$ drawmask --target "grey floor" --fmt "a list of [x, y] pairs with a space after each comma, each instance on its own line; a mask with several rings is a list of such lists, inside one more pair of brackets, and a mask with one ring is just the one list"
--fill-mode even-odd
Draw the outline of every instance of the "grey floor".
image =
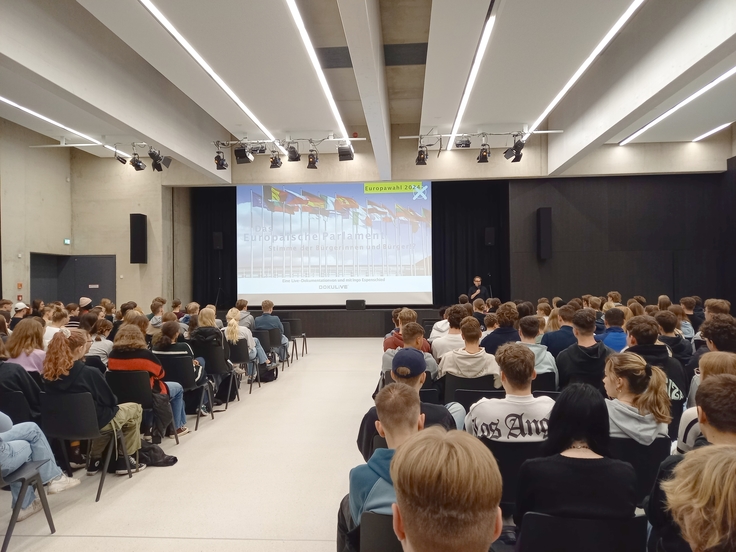
[[[308, 339], [309, 354], [293, 363], [277, 380], [247, 394], [247, 387], [241, 388], [241, 402], [232, 404], [226, 413], [217, 414], [215, 420], [203, 419], [197, 432], [182, 437], [180, 446], [168, 439], [163, 445], [166, 451], [180, 459], [174, 467], [146, 469], [132, 478], [109, 476], [100, 503], [93, 502], [100, 476], [88, 477], [81, 470], [76, 473], [83, 483], [72, 490], [49, 497], [57, 532], [50, 535], [42, 512], [17, 525], [10, 546], [10, 551], [60, 552], [85, 550], [126, 551], [137, 550], [156, 551], [326, 552], [335, 550], [336, 513], [340, 500], [348, 490], [348, 470], [363, 461], [355, 444], [359, 421], [372, 403], [371, 395], [380, 372], [381, 339], [313, 339]], [[0, 530], [3, 534], [10, 517], [10, 495], [4, 492]], [[194, 416], [187, 423], [193, 430]]]

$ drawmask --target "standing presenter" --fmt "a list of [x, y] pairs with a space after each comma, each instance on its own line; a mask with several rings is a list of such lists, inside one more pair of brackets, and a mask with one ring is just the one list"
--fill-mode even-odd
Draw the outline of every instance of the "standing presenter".
[[485, 301], [490, 298], [489, 292], [486, 287], [481, 285], [482, 281], [480, 276], [474, 276], [473, 284], [468, 291], [468, 296], [471, 304], [475, 299], [481, 299]]

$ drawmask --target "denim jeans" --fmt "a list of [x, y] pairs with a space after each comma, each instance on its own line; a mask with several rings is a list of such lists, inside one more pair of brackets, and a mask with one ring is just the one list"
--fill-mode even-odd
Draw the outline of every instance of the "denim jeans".
[[[0, 435], [0, 463], [2, 475], [7, 475], [22, 466], [26, 461], [52, 460], [39, 467], [39, 473], [44, 484], [60, 476], [62, 472], [55, 462], [53, 454], [44, 434], [36, 424], [31, 422], [15, 424], [10, 430]], [[21, 507], [26, 508], [35, 500], [35, 493], [33, 487], [29, 485]], [[20, 482], [11, 484], [12, 506], [15, 506], [21, 486]]]
[[249, 351], [249, 357], [252, 361], [256, 357], [258, 360], [258, 364], [264, 364], [267, 360], [267, 356], [258, 338], [254, 338], [254, 339], [256, 345], [255, 350], [255, 355], [252, 355], [253, 351]]
[[178, 382], [165, 382], [169, 390], [170, 403], [173, 415], [175, 429], [178, 429], [182, 427], [186, 424], [186, 418], [185, 407], [183, 397], [183, 387]]

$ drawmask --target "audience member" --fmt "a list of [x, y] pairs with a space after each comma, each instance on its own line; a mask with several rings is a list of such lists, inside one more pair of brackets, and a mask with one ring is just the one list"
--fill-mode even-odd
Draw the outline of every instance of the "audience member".
[[709, 351], [731, 352], [736, 353], [736, 319], [730, 315], [726, 314], [712, 314], [700, 327], [700, 335], [705, 342], [702, 346], [698, 348], [685, 368], [685, 374], [689, 381], [691, 380], [699, 363], [700, 358]]
[[658, 298], [657, 308], [661, 311], [667, 310], [672, 304], [671, 300], [670, 299], [667, 295], [660, 295]]
[[9, 336], [9, 331], [7, 325], [6, 320], [4, 316], [0, 316], [0, 340], [4, 343], [6, 343]]
[[542, 317], [532, 315], [522, 318], [519, 322], [519, 328], [520, 342], [531, 350], [535, 358], [534, 369], [536, 375], [550, 372], [555, 374], [555, 388], [559, 388], [559, 375], [556, 363], [554, 358], [548, 350], [546, 346], [536, 342], [539, 336], [540, 330], [540, 325], [543, 321]]
[[149, 323], [146, 329], [146, 334], [152, 337], [155, 333], [159, 332], [163, 323], [162, 317], [163, 315], [164, 303], [154, 300], [151, 305], [151, 316], [147, 318], [149, 319]]
[[87, 297], [80, 297], [78, 305], [79, 305], [79, 315], [80, 317], [90, 311], [93, 307], [93, 303], [91, 299]]
[[671, 310], [661, 310], [655, 315], [655, 319], [659, 325], [660, 331], [659, 341], [665, 344], [670, 348], [673, 357], [677, 359], [681, 364], [684, 371], [692, 356], [692, 344], [680, 333], [676, 333], [678, 320], [677, 316]]
[[601, 309], [602, 304], [600, 298], [591, 296], [588, 301], [589, 308], [593, 309], [595, 313], [596, 319], [596, 325], [595, 334], [599, 335], [604, 333], [606, 329], [604, 319], [604, 314]]
[[[548, 332], [542, 337], [541, 344], [546, 346], [551, 354], [556, 358], [561, 352], [577, 342], [577, 340], [573, 332], [572, 320], [576, 310], [571, 305], [566, 305], [558, 309], [559, 324], [560, 326], [558, 330]], [[552, 316], [549, 323], [552, 324]]]
[[475, 378], [487, 375], [494, 375], [494, 387], [499, 388], [501, 384], [499, 367], [493, 355], [486, 352], [479, 344], [481, 334], [480, 326], [475, 318], [467, 317], [460, 323], [460, 330], [464, 343], [464, 347], [449, 351], [444, 354], [439, 364], [439, 378], [449, 374], [464, 378]]
[[0, 314], [6, 321], [6, 323], [9, 323], [11, 318], [11, 311], [13, 304], [11, 300], [5, 299], [0, 299]]
[[465, 304], [469, 303], [469, 296], [465, 294], [461, 294], [458, 298], [458, 303], [461, 304]]
[[473, 285], [469, 288], [468, 293], [469, 302], [475, 304], [475, 300], [480, 299], [485, 303], [486, 300], [490, 298], [487, 287], [481, 285], [482, 281], [480, 276], [475, 276], [473, 281]]
[[680, 303], [693, 328], [694, 332], [698, 333], [700, 326], [705, 320], [704, 314], [701, 312], [695, 313], [694, 310], [696, 306], [696, 302], [694, 298], [690, 297], [684, 297], [680, 299]]
[[632, 316], [640, 316], [646, 314], [645, 307], [641, 305], [637, 300], [633, 300], [632, 304], [627, 306], [630, 311]]
[[603, 343], [609, 348], [615, 352], [619, 352], [626, 347], [626, 334], [623, 329], [624, 319], [624, 314], [621, 309], [614, 307], [605, 312], [604, 317], [605, 331], [601, 334], [595, 336], [595, 339]]
[[695, 334], [693, 327], [682, 306], [678, 304], [673, 304], [667, 309], [671, 312], [674, 313], [677, 319], [677, 328], [682, 334], [682, 335], [686, 340], [691, 341]]
[[473, 317], [478, 321], [482, 331], [486, 330], [484, 322], [485, 314], [485, 302], [481, 300], [477, 299], [473, 302]]
[[449, 307], [441, 306], [438, 312], [441, 319], [434, 323], [428, 340], [431, 344], [434, 340], [446, 335], [449, 330], [449, 323], [447, 319], [447, 311]]
[[[230, 355], [229, 345], [222, 332], [216, 327], [215, 316], [215, 312], [210, 309], [205, 308], [197, 315], [192, 315], [190, 320], [189, 333], [188, 339], [193, 347], [206, 349], [209, 348], [222, 349], [225, 361], [229, 361]], [[214, 375], [213, 378], [217, 387], [221, 385], [225, 378], [221, 375]]]
[[645, 298], [643, 296], [639, 295], [635, 295], [634, 298], [638, 303], [644, 307], [648, 306], [647, 305], [647, 302]]
[[90, 336], [92, 340], [87, 356], [95, 356], [99, 357], [103, 364], [107, 367], [109, 355], [113, 347], [113, 342], [106, 339], [112, 330], [113, 324], [104, 318], [97, 321], [93, 327]]
[[104, 318], [113, 324], [114, 320], [115, 308], [115, 304], [107, 298], [103, 298], [100, 303], [100, 304], [104, 311]]
[[501, 512], [499, 506], [502, 493], [502, 479], [493, 454], [476, 439], [461, 432], [445, 432], [438, 428], [430, 428], [413, 437], [398, 449], [391, 464], [390, 476], [394, 484], [396, 500], [392, 506], [394, 531], [406, 552], [487, 552], [492, 542], [498, 538], [502, 528]]
[[[412, 348], [421, 351], [424, 334], [424, 328], [416, 322], [410, 322], [402, 327], [402, 335], [404, 342], [404, 348]], [[382, 362], [382, 366], [383, 380], [386, 381], [388, 375], [392, 369], [393, 360], [398, 351], [402, 350], [401, 347], [396, 349], [388, 349], [383, 353]], [[426, 369], [430, 374], [430, 378], [433, 382], [438, 376], [438, 365], [431, 353], [422, 352], [426, 363]]]
[[403, 307], [398, 307], [392, 310], [392, 321], [394, 328], [388, 333], [384, 337], [384, 339], [389, 337], [395, 332], [399, 332], [399, 323], [398, 316], [400, 312], [405, 308]]
[[46, 356], [45, 345], [43, 340], [44, 330], [41, 324], [36, 318], [28, 318], [20, 321], [6, 343], [7, 350], [9, 354], [9, 361], [19, 365], [29, 372], [43, 372], [43, 362]]
[[[234, 307], [227, 312], [226, 317], [228, 324], [224, 331], [226, 339], [230, 345], [237, 345], [239, 340], [245, 339], [248, 345], [249, 360], [253, 361], [256, 360], [258, 365], [270, 365], [271, 363], [266, 354], [258, 339], [253, 337], [252, 333], [248, 326], [241, 324], [241, 311]], [[256, 375], [254, 370], [247, 375], [252, 376]]]
[[[215, 315], [215, 324], [218, 329], [223, 330], [225, 326], [224, 325], [223, 321], [220, 319]], [[216, 313], [217, 311], [216, 306], [212, 304], [207, 304], [204, 308], [209, 309]], [[282, 329], [282, 333], [283, 335], [283, 331]]]
[[543, 316], [546, 323], [551, 313], [551, 309], [550, 305], [546, 302], [537, 304], [537, 312], [536, 312], [538, 316]]
[[554, 296], [552, 300], [551, 306], [553, 309], [558, 308], [559, 308], [565, 304], [561, 297], [557, 296]]
[[[544, 333], [545, 334], [560, 330], [561, 325], [560, 327], [559, 310], [556, 308], [552, 309], [548, 318], [547, 317]], [[541, 345], [541, 338], [540, 343]]]
[[99, 318], [98, 314], [93, 311], [87, 311], [79, 317], [79, 322], [78, 329], [89, 333], [96, 322]]
[[577, 342], [559, 353], [556, 359], [557, 368], [559, 373], [559, 384], [561, 389], [572, 383], [587, 383], [603, 391], [603, 380], [606, 358], [614, 352], [602, 342], [596, 341], [594, 334], [595, 328], [595, 312], [591, 309], [582, 309], [574, 313], [572, 318], [573, 334]]
[[[507, 343], [498, 348], [495, 358], [500, 368], [502, 385], [507, 393], [504, 399], [482, 399], [471, 406], [465, 419], [465, 430], [474, 436], [509, 442], [531, 442], [544, 440], [547, 435], [548, 417], [555, 400], [545, 396], [535, 398], [532, 394], [532, 380], [536, 378], [534, 353], [525, 345], [517, 343]], [[534, 318], [536, 316], [526, 316], [522, 321]]]
[[[9, 356], [4, 344], [0, 341], [0, 392], [21, 392], [29, 405], [32, 420], [41, 424], [40, 396], [41, 390], [37, 383], [23, 367], [15, 363], [7, 361]], [[4, 321], [4, 317], [0, 317]]]
[[[656, 305], [647, 305], [645, 308], [645, 315], [654, 317], [653, 316], [659, 311], [659, 307]], [[628, 318], [625, 319], [628, 320]]]
[[14, 305], [13, 309], [13, 313], [9, 323], [9, 330], [12, 332], [21, 320], [22, 320], [27, 316], [31, 309], [23, 302], [19, 302]]
[[137, 306], [136, 303], [131, 301], [122, 304], [119, 311], [120, 315], [118, 319], [116, 314], [116, 319], [113, 323], [113, 328], [108, 336], [108, 340], [114, 341], [117, 332], [124, 322], [124, 318], [127, 313], [132, 310]]
[[33, 299], [31, 305], [30, 316], [39, 317], [43, 317], [43, 311], [45, 304], [43, 300], [39, 299]]
[[480, 345], [490, 355], [494, 354], [500, 345], [509, 342], [515, 342], [519, 340], [519, 335], [518, 330], [514, 327], [519, 319], [518, 311], [516, 305], [510, 301], [500, 306], [495, 314], [498, 318], [498, 323], [499, 327], [483, 339]]
[[171, 304], [172, 310], [171, 312], [176, 316], [177, 320], [183, 317], [185, 313], [182, 310], [182, 301], [177, 298], [173, 299]]
[[[288, 340], [284, 334], [284, 330], [283, 325], [279, 317], [273, 314], [274, 302], [265, 299], [262, 303], [262, 314], [254, 320], [254, 329], [261, 330], [279, 329], [281, 332], [281, 342], [280, 346], [275, 346], [271, 343], [271, 348], [277, 352], [280, 361], [288, 360], [289, 356], [288, 351]], [[429, 351], [429, 344], [427, 344], [427, 351]], [[416, 317], [416, 312], [414, 316]]]
[[523, 301], [517, 305], [517, 310], [518, 320], [524, 317], [536, 314], [536, 309], [532, 303], [528, 301]]
[[502, 304], [499, 298], [491, 298], [490, 301], [490, 307], [488, 310], [489, 313], [496, 313], [497, 310], [501, 305]]
[[248, 301], [244, 299], [238, 299], [235, 304], [235, 307], [239, 312], [238, 324], [247, 328], [250, 330], [254, 330], [255, 323], [254, 319], [251, 313], [247, 309], [248, 305]]
[[[398, 330], [394, 330], [389, 336], [384, 339], [383, 348], [384, 352], [390, 349], [394, 349], [405, 346], [402, 334], [402, 327], [408, 323], [417, 321], [417, 314], [413, 309], [403, 308], [398, 314]], [[431, 352], [431, 347], [428, 341], [423, 337], [421, 349], [424, 352]]]
[[446, 310], [445, 314], [447, 318], [448, 328], [446, 335], [439, 337], [432, 342], [431, 347], [432, 356], [438, 361], [448, 351], [463, 347], [465, 343], [461, 336], [460, 325], [466, 314], [464, 308], [460, 305], [453, 305]]
[[614, 306], [620, 306], [622, 298], [620, 293], [616, 291], [610, 291], [607, 295], [607, 301], [614, 303]]
[[484, 326], [486, 327], [486, 331], [483, 334], [483, 338], [489, 334], [494, 331], [499, 327], [498, 322], [498, 318], [497, 314], [493, 313], [487, 313], [484, 318]]

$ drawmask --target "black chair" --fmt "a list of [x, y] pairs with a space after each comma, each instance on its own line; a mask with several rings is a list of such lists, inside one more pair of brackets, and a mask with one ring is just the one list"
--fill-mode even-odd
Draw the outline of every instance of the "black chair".
[[518, 481], [518, 473], [521, 465], [525, 460], [541, 456], [543, 441], [535, 442], [510, 442], [494, 440], [481, 437], [480, 439], [491, 452], [495, 458], [502, 476], [503, 485], [501, 503], [505, 515], [514, 515]]
[[[101, 477], [95, 502], [99, 501], [113, 450], [117, 447], [118, 450], [122, 450], [128, 470], [128, 477], [132, 478], [129, 457], [126, 450], [122, 432], [115, 429], [101, 433], [98, 426], [96, 409], [91, 393], [67, 393], [59, 394], [41, 393], [41, 408], [44, 432], [50, 440], [55, 439], [60, 440], [67, 465], [66, 450], [63, 440], [91, 440], [107, 436], [110, 440], [101, 471]], [[88, 466], [90, 460], [88, 454]]]
[[30, 371], [26, 373], [28, 373], [34, 381], [39, 387], [39, 388], [43, 390], [44, 388], [43, 379], [41, 373], [40, 373], [36, 371]]
[[552, 391], [533, 391], [533, 396], [536, 398], [542, 396], [546, 396], [553, 399], [555, 401], [556, 401], [560, 394], [560, 392]]
[[99, 369], [103, 374], [107, 371], [107, 367], [99, 356], [94, 355], [90, 355], [85, 357], [85, 365]]
[[[284, 328], [284, 335], [287, 338], [288, 342], [292, 344], [290, 356], [290, 360], [298, 360], [298, 352], [296, 349], [296, 340], [292, 333], [291, 327], [291, 323], [287, 321], [281, 321]], [[288, 345], [287, 348], [288, 351]]]
[[268, 330], [252, 330], [253, 337], [258, 339], [260, 343], [266, 354], [272, 363], [276, 364], [276, 358], [272, 350], [271, 345], [270, 335]]
[[[235, 375], [230, 364], [225, 360], [224, 348], [218, 347], [197, 345], [197, 343], [191, 343], [195, 359], [201, 356], [205, 361], [205, 370], [208, 375], [213, 376], [220, 376], [223, 380], [228, 379], [228, 387], [225, 404], [225, 410], [227, 410], [229, 405], [233, 382]], [[235, 386], [237, 400], [240, 401], [239, 391], [237, 385]]]
[[24, 394], [19, 391], [5, 391], [0, 393], [0, 411], [10, 417], [13, 424], [33, 421], [31, 414], [30, 407]]
[[260, 375], [257, 362], [250, 360], [248, 344], [246, 339], [239, 339], [236, 344], [229, 343], [230, 349], [230, 360], [233, 365], [244, 366], [247, 372], [250, 365], [254, 366], [254, 373], [252, 377], [250, 377], [250, 387], [249, 394], [252, 394], [253, 379], [257, 380], [259, 388], [261, 386]]
[[426, 403], [437, 404], [441, 404], [439, 397], [439, 391], [436, 389], [426, 388], [428, 389], [420, 389], [419, 392], [420, 401]]
[[[273, 328], [268, 330], [271, 347], [272, 350], [281, 350], [282, 345], [281, 343], [283, 334], [279, 328]], [[281, 360], [281, 369], [284, 370], [284, 364], [289, 365], [288, 347], [287, 345], [285, 360]]]
[[376, 449], [384, 449], [388, 448], [387, 442], [385, 438], [380, 436], [380, 434], [376, 433], [372, 441], [372, 445], [371, 456]]
[[302, 356], [308, 353], [307, 340], [306, 334], [303, 329], [301, 319], [285, 319], [281, 322], [289, 322], [291, 327], [292, 336], [296, 341], [296, 338], [301, 337], [302, 339]]
[[494, 375], [488, 375], [475, 378], [464, 378], [449, 374], [445, 374], [445, 389], [444, 402], [447, 403], [455, 401], [455, 392], [459, 389], [484, 390], [493, 390], [497, 389], [494, 385]]
[[555, 381], [555, 373], [551, 372], [545, 372], [547, 373], [538, 374], [534, 380], [532, 380], [532, 391], [557, 391], [557, 387]]
[[51, 460], [47, 460], [33, 461], [27, 462], [17, 469], [4, 477], [0, 476], [0, 488], [13, 483], [20, 482], [21, 486], [15, 507], [13, 508], [9, 525], [6, 532], [1, 551], [6, 552], [19, 515], [21, 511], [24, 498], [30, 485], [34, 487], [38, 497], [41, 501], [51, 533], [54, 534], [55, 530], [50, 509], [44, 489], [43, 482], [39, 472], [39, 468]]
[[366, 512], [361, 515], [360, 532], [360, 548], [361, 552], [402, 552], [402, 546], [395, 534], [393, 530], [393, 516], [378, 514], [371, 512]]
[[505, 390], [479, 390], [459, 389], [455, 391], [454, 400], [463, 406], [467, 412], [471, 406], [483, 398], [496, 398], [501, 399], [505, 398]]
[[557, 552], [580, 551], [611, 552], [642, 552], [646, 551], [647, 521], [643, 515], [628, 519], [580, 519], [556, 517], [534, 512], [528, 512], [523, 517], [520, 539], [517, 549], [521, 552]]
[[422, 325], [425, 331], [425, 338], [429, 338], [436, 322], [438, 322], [442, 319], [427, 318], [422, 320]]
[[641, 504], [652, 488], [662, 461], [670, 455], [671, 449], [671, 442], [668, 436], [655, 439], [651, 445], [643, 445], [630, 438], [611, 438], [609, 446], [611, 457], [630, 463], [634, 467], [637, 477], [637, 491], [636, 495], [637, 505]]
[[[105, 372], [105, 378], [109, 386], [117, 398], [119, 404], [130, 402], [140, 404], [143, 410], [153, 410], [153, 405], [152, 390], [150, 384], [150, 374], [146, 371], [116, 371], [114, 370]], [[173, 423], [169, 426], [172, 430], [177, 444], [180, 444], [176, 430]], [[171, 410], [170, 404], [167, 403], [170, 410]]]
[[[199, 412], [204, 404], [205, 394], [209, 395], [209, 402], [212, 407], [214, 400], [211, 383], [208, 379], [205, 384], [199, 385], [196, 383], [195, 374], [193, 368], [192, 358], [187, 355], [179, 355], [155, 354], [161, 363], [166, 375], [166, 380], [179, 383], [185, 392], [201, 390], [195, 429], [197, 431], [200, 419]], [[210, 413], [213, 420], [214, 418], [214, 408], [210, 408]]]

